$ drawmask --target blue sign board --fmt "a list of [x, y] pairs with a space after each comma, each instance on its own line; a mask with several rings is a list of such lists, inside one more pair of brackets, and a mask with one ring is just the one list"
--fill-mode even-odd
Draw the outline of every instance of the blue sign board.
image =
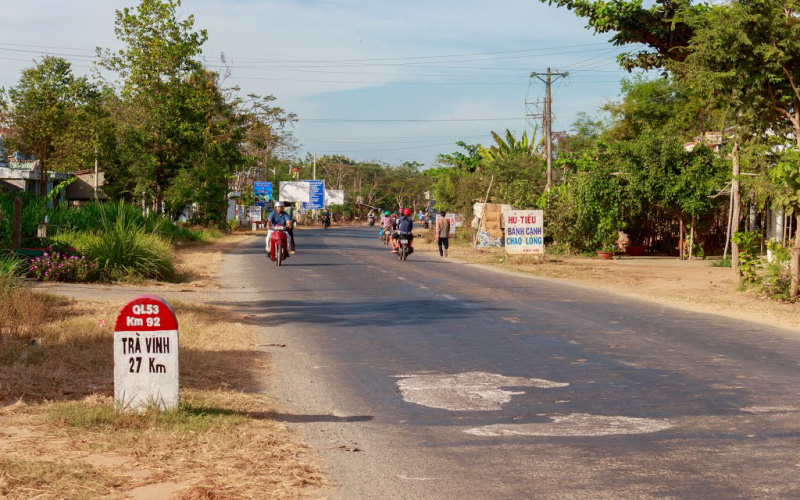
[[273, 191], [273, 187], [272, 182], [254, 181], [254, 187], [255, 205], [265, 207], [271, 207], [272, 201]]
[[303, 203], [303, 209], [323, 209], [325, 205], [325, 185], [323, 180], [305, 180], [310, 186], [309, 203]]

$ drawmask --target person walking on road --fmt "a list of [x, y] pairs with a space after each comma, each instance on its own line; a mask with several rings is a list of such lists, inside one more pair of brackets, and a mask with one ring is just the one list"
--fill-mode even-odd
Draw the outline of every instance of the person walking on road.
[[287, 228], [287, 232], [290, 238], [290, 254], [295, 254], [295, 241], [294, 237], [293, 232], [295, 221], [294, 211], [295, 211], [293, 204], [290, 203], [284, 212], [288, 215], [290, 222], [291, 220], [291, 225]]
[[441, 258], [447, 257], [449, 248], [450, 221], [446, 217], [446, 212], [442, 210], [436, 224], [436, 228], [435, 232], [437, 236], [438, 246], [440, 257]]

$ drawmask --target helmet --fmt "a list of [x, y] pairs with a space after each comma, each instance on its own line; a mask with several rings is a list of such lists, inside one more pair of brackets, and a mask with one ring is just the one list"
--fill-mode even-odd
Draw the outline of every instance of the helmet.
[[407, 208], [403, 210], [403, 215], [407, 216], [411, 215], [411, 210]]
[[279, 201], [278, 201], [273, 205], [277, 208], [278, 207], [283, 207], [285, 206], [283, 202]]
[[390, 216], [391, 214], [388, 210], [384, 212], [385, 217], [386, 216]]

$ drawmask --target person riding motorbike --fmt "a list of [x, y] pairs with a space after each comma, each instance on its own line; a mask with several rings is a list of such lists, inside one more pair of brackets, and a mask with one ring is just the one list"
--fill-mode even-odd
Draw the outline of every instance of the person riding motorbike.
[[324, 227], [326, 228], [331, 225], [331, 215], [330, 210], [326, 209], [322, 212], [321, 217], [321, 221]]
[[402, 212], [402, 216], [397, 221], [397, 229], [393, 236], [395, 243], [393, 253], [397, 253], [397, 246], [401, 237], [407, 238], [409, 242], [409, 253], [413, 252], [413, 219], [411, 210], [406, 208]]
[[383, 237], [386, 233], [391, 231], [392, 223], [391, 216], [390, 218], [391, 213], [388, 211], [384, 211], [382, 215], [380, 223], [381, 223], [381, 228], [379, 238]]
[[[266, 250], [269, 255], [270, 252], [270, 244], [274, 226], [283, 226], [288, 230], [292, 228], [292, 220], [290, 215], [285, 212], [284, 202], [277, 201], [275, 204], [274, 209], [269, 215], [267, 219], [268, 232], [266, 239]], [[293, 238], [290, 242], [290, 252], [293, 253], [295, 251]]]

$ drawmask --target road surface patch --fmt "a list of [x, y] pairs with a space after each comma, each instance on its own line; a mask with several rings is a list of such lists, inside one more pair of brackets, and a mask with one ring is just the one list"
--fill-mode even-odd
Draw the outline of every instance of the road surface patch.
[[795, 412], [800, 411], [800, 408], [792, 406], [751, 406], [749, 407], [741, 408], [742, 411], [750, 413], [774, 413]]
[[528, 436], [561, 437], [600, 436], [653, 433], [667, 429], [673, 426], [666, 420], [662, 420], [616, 416], [605, 416], [580, 413], [563, 415], [547, 415], [553, 422], [541, 423], [517, 424], [496, 424], [468, 429], [463, 432], [474, 435], [492, 437], [503, 436]]
[[521, 387], [552, 388], [565, 387], [570, 384], [541, 379], [520, 377], [513, 377], [483, 372], [467, 372], [456, 374], [425, 374], [403, 375], [397, 382], [401, 394], [406, 402], [453, 411], [490, 411], [502, 409], [503, 404], [509, 402], [514, 395], [524, 394], [524, 391], [510, 391], [501, 388], [506, 387]]

